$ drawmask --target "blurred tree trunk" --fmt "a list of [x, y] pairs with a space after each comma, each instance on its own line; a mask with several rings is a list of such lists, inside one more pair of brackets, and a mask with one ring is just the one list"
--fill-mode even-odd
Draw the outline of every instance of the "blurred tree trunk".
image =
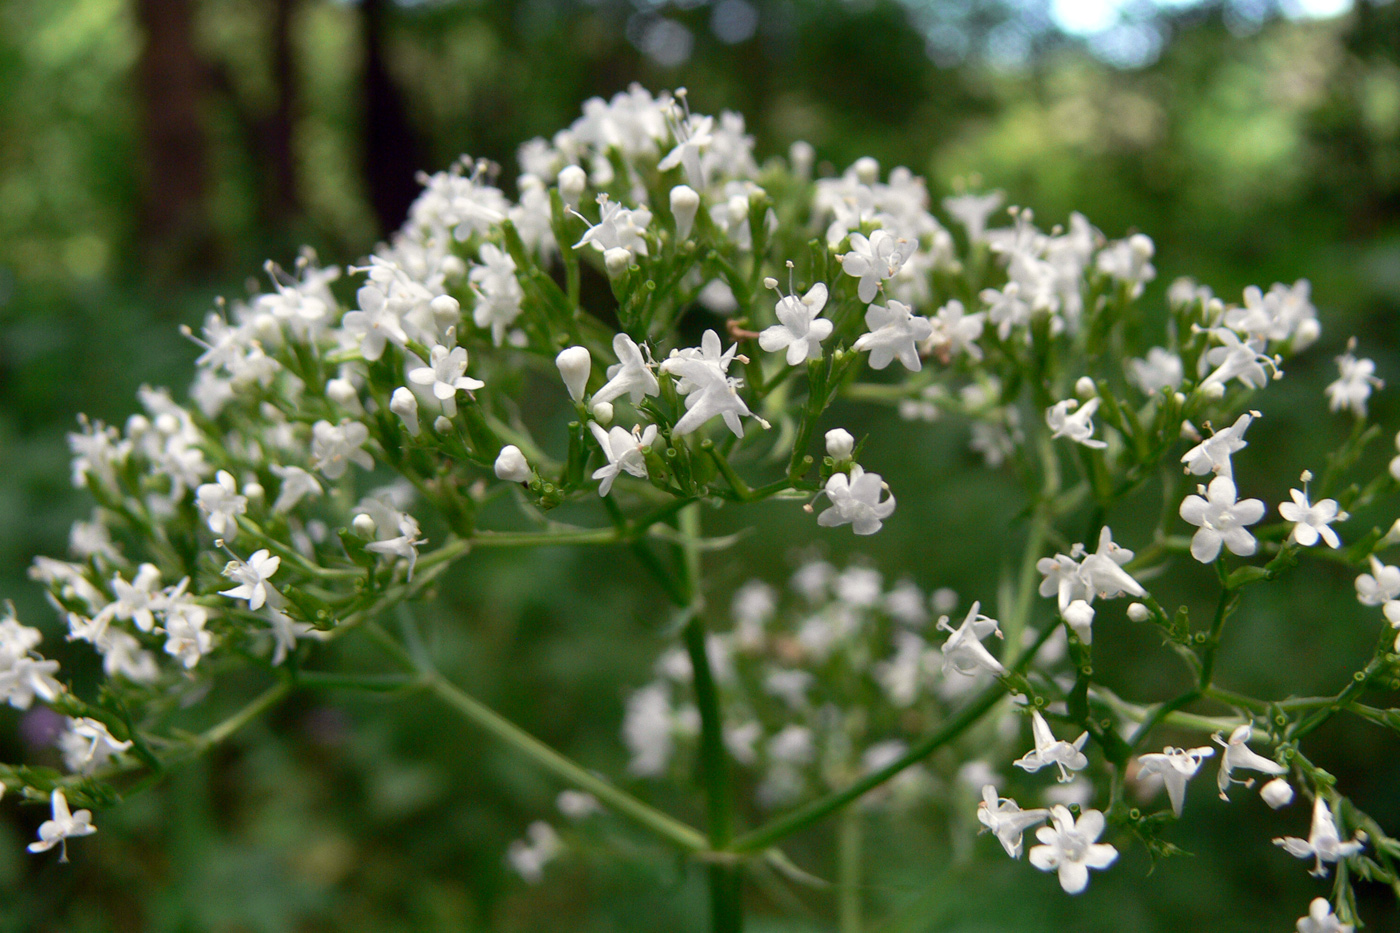
[[137, 68], [142, 110], [142, 132], [144, 139], [144, 186], [139, 235], [148, 260], [172, 274], [189, 269], [209, 259], [214, 245], [205, 202], [208, 182], [208, 145], [202, 118], [206, 73], [194, 41], [192, 0], [136, 0], [137, 17], [145, 37]]
[[272, 47], [272, 73], [277, 95], [273, 111], [267, 121], [263, 134], [267, 167], [265, 212], [268, 223], [279, 232], [283, 232], [299, 209], [294, 144], [294, 134], [298, 108], [297, 81], [292, 36], [292, 29], [296, 0], [273, 0]]
[[371, 205], [378, 221], [380, 235], [386, 235], [401, 226], [420, 187], [416, 179], [418, 170], [427, 168], [421, 146], [410, 122], [404, 101], [387, 68], [384, 51], [387, 25], [391, 5], [389, 0], [363, 0], [364, 86], [365, 126], [364, 171]]

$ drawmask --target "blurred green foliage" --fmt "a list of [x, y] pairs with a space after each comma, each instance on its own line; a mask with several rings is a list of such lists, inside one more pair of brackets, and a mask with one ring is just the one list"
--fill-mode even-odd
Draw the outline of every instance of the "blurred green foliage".
[[[728, 43], [714, 4], [534, 1], [379, 4], [382, 56], [408, 116], [400, 146], [439, 170], [464, 152], [497, 160], [511, 176], [517, 144], [568, 124], [584, 98], [640, 81], [653, 88], [687, 85], [698, 110], [739, 109], [767, 155], [803, 137], [838, 171], [861, 154], [926, 171], [937, 199], [974, 173], [1050, 225], [1078, 209], [1112, 236], [1137, 228], [1156, 239], [1161, 282], [1188, 271], [1230, 299], [1246, 284], [1311, 277], [1326, 336], [1280, 387], [1289, 400], [1251, 436], [1253, 461], [1281, 463], [1270, 496], [1346, 429], [1322, 414], [1331, 356], [1353, 332], [1387, 379], [1400, 380], [1400, 6], [1365, 5], [1331, 22], [1265, 21], [1237, 36], [1228, 6], [1205, 5], [1157, 21], [1167, 41], [1157, 61], [1134, 70], [1112, 69], [1066, 38], [1038, 40], [1028, 58], [1008, 67], [975, 53], [996, 29], [1036, 19], [1034, 5], [881, 2], [755, 2], [753, 35]], [[386, 153], [366, 151], [366, 11], [332, 0], [285, 2], [292, 79], [278, 83], [276, 0], [191, 0], [206, 174], [195, 229], [164, 241], [150, 231], [149, 200], [163, 191], [147, 152], [150, 95], [136, 76], [147, 39], [140, 4], [118, 0], [42, 0], [0, 6], [0, 444], [0, 590], [56, 644], [61, 635], [23, 570], [33, 555], [62, 553], [68, 524], [88, 508], [68, 484], [65, 435], [77, 410], [120, 421], [142, 382], [182, 386], [196, 351], [177, 335], [269, 257], [286, 264], [303, 241], [342, 265], [364, 254], [381, 230], [369, 184]], [[701, 930], [706, 909], [697, 871], [619, 827], [577, 839], [577, 851], [534, 889], [507, 873], [501, 853], [532, 819], [551, 816], [556, 785], [418, 698], [303, 694], [223, 750], [103, 816], [100, 833], [66, 866], [22, 852], [43, 814], [6, 803], [0, 829], [0, 931]], [[656, 597], [614, 552], [562, 550], [528, 555], [483, 555], [402, 624], [420, 625], [442, 670], [533, 732], [606, 773], [625, 764], [617, 733], [623, 699], [669, 640]], [[1002, 858], [966, 862], [970, 826], [874, 825], [870, 915], [902, 917], [890, 930], [1139, 931], [1289, 929], [1305, 902], [1298, 866], [1273, 851], [1256, 801], [1225, 806], [1203, 793], [1172, 839], [1196, 856], [1152, 867], [1136, 849], [1080, 899]], [[971, 466], [956, 424], [919, 449], [877, 429], [871, 456], [940, 496], [907, 495], [871, 554], [889, 572], [969, 594], [994, 592], [1003, 567], [988, 533], [1016, 522], [1006, 482]], [[1374, 621], [1359, 622], [1348, 575], [1315, 575], [1271, 590], [1242, 615], [1222, 665], [1264, 694], [1333, 682], [1368, 652]], [[807, 518], [775, 504], [758, 508], [765, 535], [710, 559], [714, 605], [751, 574], [779, 581], [813, 531]], [[1395, 757], [1353, 726], [1316, 755], [1383, 824], [1400, 827]], [[831, 896], [758, 877], [752, 886], [753, 930], [824, 930], [832, 917]], [[1140, 631], [1118, 630], [1095, 645], [1133, 684], [1159, 686], [1156, 646]], [[955, 7], [970, 52], [956, 68], [936, 65], [917, 26]], [[0, 737], [5, 759], [53, 760], [36, 717], [6, 714]], [[289, 94], [291, 201], [271, 187], [266, 131]], [[692, 44], [683, 61], [663, 65], [646, 37], [659, 20], [683, 25]], [[211, 720], [258, 689], [234, 681], [190, 713]], [[821, 875], [824, 830], [795, 842], [792, 857]], [[1363, 908], [1383, 930], [1400, 921], [1380, 896]], [[326, 666], [367, 664], [345, 643]], [[1393, 424], [1400, 407], [1383, 393], [1376, 414]], [[684, 813], [694, 799], [659, 801]]]

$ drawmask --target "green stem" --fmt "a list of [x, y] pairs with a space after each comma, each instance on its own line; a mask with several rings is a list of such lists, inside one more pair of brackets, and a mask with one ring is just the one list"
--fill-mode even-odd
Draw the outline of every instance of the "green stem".
[[839, 824], [838, 837], [838, 873], [839, 927], [840, 933], [860, 933], [863, 927], [861, 898], [862, 836], [862, 814], [858, 808], [848, 807], [842, 814]]

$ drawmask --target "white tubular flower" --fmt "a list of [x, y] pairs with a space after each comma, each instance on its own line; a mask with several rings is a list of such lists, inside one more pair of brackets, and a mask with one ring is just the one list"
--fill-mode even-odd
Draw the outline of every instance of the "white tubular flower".
[[1013, 799], [999, 797], [995, 785], [988, 783], [981, 788], [983, 798], [978, 807], [978, 818], [986, 830], [993, 833], [1011, 858], [1018, 859], [1022, 851], [1022, 837], [1025, 830], [1042, 823], [1050, 818], [1050, 810], [1039, 808], [1023, 811]]
[[1133, 559], [1134, 552], [1113, 542], [1110, 528], [1106, 525], [1101, 529], [1097, 550], [1083, 558], [1079, 568], [1079, 573], [1087, 588], [1102, 598], [1115, 598], [1125, 594], [1138, 597], [1146, 596], [1146, 591], [1121, 567]]
[[652, 218], [651, 212], [645, 208], [630, 210], [615, 202], [611, 202], [606, 194], [599, 194], [597, 203], [600, 209], [600, 222], [591, 226], [574, 246], [575, 250], [589, 244], [602, 254], [610, 249], [620, 248], [641, 256], [649, 255], [644, 233]]
[[209, 614], [203, 607], [193, 603], [183, 603], [168, 612], [164, 621], [164, 628], [167, 639], [164, 648], [167, 654], [178, 659], [187, 670], [194, 668], [200, 659], [211, 651], [214, 645], [214, 636], [204, 629]]
[[382, 527], [377, 527], [377, 532], [389, 535], [364, 546], [366, 551], [392, 557], [403, 558], [407, 563], [407, 580], [411, 582], [418, 555], [417, 547], [427, 541], [419, 538], [420, 527], [416, 519], [405, 513], [397, 513], [397, 529], [399, 533], [395, 536]]
[[267, 618], [274, 641], [274, 650], [272, 660], [273, 666], [280, 666], [291, 651], [295, 650], [297, 639], [313, 632], [314, 628], [310, 624], [296, 621], [280, 610], [269, 607]]
[[1354, 925], [1343, 923], [1333, 913], [1331, 904], [1324, 898], [1318, 897], [1311, 901], [1308, 915], [1299, 919], [1296, 925], [1296, 933], [1354, 933]]
[[132, 747], [132, 741], [117, 741], [103, 722], [87, 717], [74, 718], [70, 716], [67, 730], [58, 738], [58, 745], [64, 759], [65, 765], [70, 772], [88, 774], [108, 761]]
[[669, 197], [671, 210], [677, 227], [677, 239], [683, 241], [689, 237], [700, 206], [700, 196], [695, 190], [687, 185], [677, 185], [671, 189]]
[[213, 533], [229, 540], [233, 539], [237, 532], [236, 516], [247, 512], [247, 498], [239, 494], [236, 480], [227, 470], [221, 470], [215, 475], [216, 482], [200, 485], [196, 491], [196, 506], [206, 514], [208, 526]]
[[880, 501], [881, 492], [886, 488], [879, 474], [865, 472], [859, 464], [852, 464], [849, 475], [837, 472], [828, 479], [824, 491], [832, 505], [818, 516], [818, 523], [823, 527], [834, 527], [850, 523], [856, 535], [872, 535], [880, 530], [883, 520], [891, 515], [896, 504], [893, 494]]
[[914, 251], [914, 246], [902, 238], [898, 238], [883, 228], [873, 232], [868, 239], [860, 233], [851, 233], [849, 237], [851, 251], [836, 257], [846, 273], [859, 279], [858, 296], [862, 302], [869, 303], [875, 298], [881, 282], [894, 277]]
[[246, 599], [250, 610], [254, 612], [267, 603], [270, 593], [276, 593], [267, 582], [277, 571], [280, 565], [280, 557], [271, 556], [269, 549], [260, 549], [252, 554], [246, 562], [236, 559], [228, 562], [222, 574], [240, 585], [219, 594], [238, 599]]
[[286, 513], [296, 506], [302, 499], [309, 496], [313, 498], [318, 497], [324, 492], [319, 482], [311, 473], [297, 466], [284, 466], [275, 464], [271, 466], [271, 471], [282, 479], [278, 496], [273, 505], [273, 512], [278, 513]]
[[[1326, 387], [1330, 411], [1351, 410], [1357, 417], [1366, 418], [1366, 405], [1373, 388], [1380, 389], [1385, 383], [1375, 376], [1375, 363], [1369, 359], [1358, 359], [1348, 352], [1336, 358], [1340, 374], [1338, 379]], [[1354, 337], [1349, 346], [1355, 346]]]
[[591, 356], [586, 348], [581, 346], [571, 346], [563, 350], [556, 356], [555, 363], [572, 401], [581, 402], [584, 397], [588, 380], [591, 373]]
[[807, 360], [821, 359], [821, 342], [831, 335], [834, 325], [830, 320], [818, 317], [828, 298], [828, 289], [824, 283], [818, 282], [802, 298], [792, 295], [781, 298], [775, 306], [779, 324], [767, 328], [759, 335], [759, 344], [766, 352], [775, 352], [786, 349], [786, 363], [795, 366]]
[[1208, 488], [1199, 488], [1206, 496], [1193, 495], [1186, 498], [1179, 508], [1180, 518], [1200, 528], [1193, 536], [1191, 547], [1192, 557], [1203, 563], [1211, 563], [1219, 555], [1222, 544], [1232, 553], [1238, 556], [1251, 556], [1257, 548], [1257, 542], [1245, 527], [1261, 520], [1266, 510], [1262, 500], [1248, 499], [1237, 502], [1236, 488], [1231, 478], [1221, 475], [1212, 480]]
[[1196, 475], [1204, 475], [1208, 473], [1232, 477], [1231, 455], [1247, 446], [1247, 442], [1243, 440], [1243, 434], [1254, 418], [1261, 417], [1258, 411], [1251, 411], [1239, 416], [1231, 426], [1216, 433], [1202, 441], [1184, 455], [1181, 462], [1186, 465], [1186, 472]]
[[1248, 388], [1263, 389], [1271, 378], [1280, 378], [1279, 358], [1266, 355], [1263, 351], [1264, 341], [1260, 339], [1242, 340], [1231, 330], [1222, 327], [1211, 329], [1210, 334], [1223, 345], [1208, 350], [1201, 358], [1204, 364], [1217, 367], [1199, 383], [1199, 389], [1216, 398], [1224, 394], [1226, 383], [1236, 378]]
[[[737, 391], [743, 381], [727, 376], [727, 368], [736, 356], [737, 344], [721, 354], [721, 340], [715, 330], [707, 330], [702, 337], [701, 347], [675, 351], [659, 367], [660, 371], [675, 376], [677, 392], [685, 396], [687, 411], [672, 429], [673, 435], [685, 435], [697, 429], [717, 414], [721, 416], [729, 429], [738, 437], [743, 437], [744, 430], [740, 416], [754, 417]], [[769, 424], [760, 417], [759, 422], [766, 428]]]
[[1087, 886], [1089, 869], [1104, 869], [1111, 865], [1119, 854], [1112, 845], [1095, 842], [1103, 832], [1105, 821], [1101, 811], [1090, 809], [1083, 811], [1077, 822], [1066, 806], [1056, 805], [1051, 810], [1052, 826], [1044, 826], [1037, 830], [1036, 837], [1043, 844], [1032, 847], [1029, 853], [1030, 864], [1043, 871], [1058, 871], [1059, 882], [1066, 893], [1075, 894], [1082, 892]]
[[520, 483], [528, 483], [533, 475], [528, 462], [519, 448], [514, 445], [507, 445], [501, 449], [494, 464], [494, 472], [498, 478], [509, 482]]
[[604, 403], [608, 403], [623, 395], [628, 395], [633, 406], [639, 405], [645, 397], [659, 394], [659, 384], [639, 346], [626, 333], [618, 333], [613, 340], [613, 349], [620, 362], [607, 370], [608, 382], [593, 395], [592, 401], [595, 406]]
[[96, 827], [92, 824], [90, 811], [86, 809], [71, 813], [62, 789], [55, 788], [52, 792], [51, 799], [52, 818], [41, 824], [38, 831], [39, 841], [29, 844], [28, 851], [35, 853], [45, 852], [56, 845], [62, 844], [60, 862], [68, 862], [66, 843], [68, 838], [88, 835], [96, 832]]
[[910, 371], [919, 372], [922, 366], [917, 346], [932, 337], [933, 325], [929, 318], [913, 315], [909, 306], [900, 301], [890, 300], [887, 306], [870, 305], [864, 318], [869, 332], [857, 338], [853, 345], [855, 351], [870, 351], [869, 363], [872, 369], [883, 370], [896, 358]]
[[945, 675], [950, 668], [964, 675], [974, 674], [984, 670], [996, 675], [1005, 674], [1005, 667], [982, 645], [982, 640], [989, 636], [1003, 637], [996, 620], [980, 614], [980, 602], [974, 602], [960, 627], [955, 630], [950, 626], [948, 616], [943, 616], [938, 620], [937, 629], [949, 632], [950, 636], [941, 649], [944, 656], [943, 666]]
[[1052, 437], [1064, 437], [1087, 447], [1101, 449], [1107, 446], [1106, 442], [1091, 438], [1095, 427], [1090, 420], [1102, 401], [1096, 396], [1080, 406], [1078, 400], [1073, 398], [1060, 401], [1046, 410], [1046, 422], [1052, 431]]
[[1059, 770], [1058, 782], [1065, 783], [1073, 779], [1071, 772], [1081, 770], [1087, 766], [1088, 760], [1081, 750], [1088, 738], [1088, 732], [1084, 732], [1072, 743], [1055, 739], [1048, 724], [1038, 710], [1032, 710], [1032, 726], [1035, 748], [1012, 764], [1032, 774], [1048, 764], [1056, 764]]
[[983, 359], [983, 352], [976, 342], [983, 334], [986, 315], [984, 311], [968, 314], [960, 301], [953, 299], [939, 309], [931, 320], [933, 330], [928, 342], [929, 350], [937, 354], [941, 362], [948, 363], [959, 353], [966, 353], [974, 362]]
[[647, 425], [644, 431], [635, 428], [631, 431], [618, 425], [606, 430], [591, 421], [589, 427], [608, 461], [606, 465], [595, 471], [592, 478], [601, 480], [599, 496], [608, 496], [614, 481], [623, 471], [637, 478], [645, 479], [648, 475], [643, 448], [649, 447], [657, 437], [657, 426], [653, 424]]
[[1341, 540], [1329, 524], [1335, 521], [1344, 521], [1349, 517], [1347, 513], [1340, 511], [1337, 501], [1329, 498], [1312, 505], [1306, 492], [1291, 488], [1290, 493], [1293, 502], [1278, 505], [1279, 514], [1286, 520], [1295, 523], [1288, 539], [1304, 547], [1314, 546], [1320, 538], [1332, 549], [1340, 548]]
[[369, 471], [374, 465], [373, 457], [361, 447], [370, 438], [367, 426], [359, 422], [346, 422], [336, 426], [322, 419], [314, 424], [311, 448], [312, 466], [329, 479], [337, 479], [344, 475], [349, 463], [353, 463]]
[[1252, 780], [1239, 781], [1231, 776], [1236, 769], [1249, 770], [1271, 775], [1281, 775], [1287, 770], [1284, 766], [1253, 751], [1246, 744], [1252, 732], [1252, 727], [1248, 722], [1235, 729], [1227, 740], [1221, 738], [1221, 733], [1215, 733], [1211, 738], [1224, 749], [1218, 775], [1218, 786], [1221, 799], [1228, 799], [1227, 790], [1232, 783], [1243, 783], [1247, 786], [1252, 785]]
[[1334, 816], [1320, 792], [1315, 799], [1309, 838], [1305, 840], [1297, 837], [1274, 838], [1273, 842], [1295, 857], [1304, 859], [1311, 857], [1315, 859], [1315, 867], [1310, 873], [1316, 877], [1325, 877], [1328, 872], [1324, 862], [1337, 862], [1344, 858], [1360, 853], [1364, 846], [1364, 838], [1360, 833], [1352, 840], [1344, 842], [1340, 839]]
[[1213, 756], [1216, 751], [1208, 746], [1187, 750], [1167, 746], [1162, 753], [1145, 754], [1139, 757], [1139, 777], [1156, 774], [1162, 777], [1174, 812], [1179, 819], [1183, 810], [1186, 784], [1197, 772], [1203, 760]]
[[450, 418], [456, 413], [455, 396], [458, 391], [474, 391], [484, 387], [484, 382], [464, 375], [468, 361], [467, 350], [460, 346], [449, 350], [446, 346], [439, 344], [430, 348], [430, 365], [409, 370], [408, 379], [415, 384], [431, 387], [433, 394], [442, 404], [444, 414]]
[[395, 389], [391, 396], [389, 408], [393, 413], [399, 417], [406, 431], [412, 436], [416, 436], [420, 432], [419, 412], [417, 399], [411, 390], [402, 386]]

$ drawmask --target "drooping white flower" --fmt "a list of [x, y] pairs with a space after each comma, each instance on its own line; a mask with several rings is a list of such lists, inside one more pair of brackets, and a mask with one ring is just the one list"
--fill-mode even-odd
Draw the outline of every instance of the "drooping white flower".
[[1052, 432], [1052, 437], [1064, 437], [1087, 447], [1101, 449], [1107, 447], [1106, 442], [1092, 438], [1094, 427], [1091, 418], [1101, 403], [1101, 399], [1096, 396], [1080, 406], [1078, 400], [1073, 398], [1060, 401], [1046, 410], [1046, 422]]
[[1088, 738], [1088, 732], [1084, 732], [1072, 743], [1056, 739], [1048, 724], [1038, 710], [1031, 710], [1034, 749], [1012, 764], [1032, 774], [1047, 765], [1056, 764], [1059, 770], [1058, 779], [1062, 784], [1073, 779], [1071, 772], [1081, 770], [1087, 766], [1088, 760], [1081, 750]]
[[362, 447], [370, 437], [368, 427], [360, 422], [348, 421], [336, 426], [323, 419], [314, 423], [311, 448], [312, 466], [329, 479], [337, 479], [344, 475], [349, 463], [353, 463], [369, 471], [374, 465], [373, 457]]
[[1312, 505], [1306, 492], [1291, 488], [1290, 493], [1293, 502], [1279, 504], [1278, 508], [1281, 516], [1287, 521], [1295, 523], [1288, 539], [1304, 547], [1311, 547], [1321, 538], [1330, 548], [1339, 548], [1341, 543], [1337, 534], [1329, 525], [1335, 521], [1344, 521], [1349, 517], [1347, 513], [1340, 511], [1337, 501], [1329, 498]]
[[872, 369], [883, 370], [896, 358], [910, 371], [918, 372], [921, 368], [918, 346], [929, 339], [933, 332], [932, 322], [926, 317], [913, 315], [908, 305], [896, 300], [890, 300], [887, 306], [871, 305], [865, 314], [865, 322], [869, 332], [860, 336], [853, 344], [854, 351], [870, 351], [869, 363]]
[[1011, 858], [1018, 859], [1022, 851], [1022, 838], [1024, 831], [1049, 819], [1051, 815], [1050, 810], [1041, 808], [1022, 810], [1013, 799], [999, 797], [995, 785], [988, 783], [981, 788], [983, 798], [978, 807], [978, 818], [985, 828], [993, 833]]
[[879, 474], [865, 472], [859, 464], [852, 464], [849, 475], [839, 472], [832, 474], [823, 490], [832, 504], [818, 516], [818, 524], [824, 527], [834, 527], [850, 523], [857, 535], [871, 535], [881, 530], [883, 520], [893, 513], [896, 503], [892, 494], [881, 501], [881, 492], [886, 488]]
[[593, 404], [606, 403], [626, 394], [634, 406], [640, 404], [644, 397], [659, 394], [659, 385], [648, 361], [644, 358], [642, 350], [626, 333], [618, 333], [613, 340], [613, 349], [620, 362], [607, 370], [608, 380], [592, 397]]
[[1317, 793], [1315, 800], [1309, 838], [1305, 840], [1297, 837], [1286, 837], [1276, 838], [1272, 841], [1297, 858], [1315, 858], [1315, 867], [1310, 873], [1317, 877], [1325, 877], [1327, 872], [1324, 862], [1337, 862], [1344, 858], [1358, 854], [1364, 847], [1364, 837], [1359, 833], [1355, 839], [1344, 842], [1340, 839], [1334, 817], [1322, 794]]
[[312, 474], [300, 467], [273, 464], [270, 470], [282, 480], [277, 498], [272, 506], [275, 513], [285, 513], [291, 510], [304, 498], [309, 496], [313, 498], [319, 497], [323, 492], [321, 484]]
[[1331, 904], [1324, 897], [1317, 897], [1311, 901], [1308, 915], [1299, 919], [1296, 925], [1296, 933], [1353, 933], [1354, 925], [1343, 923], [1333, 913]]
[[207, 515], [208, 526], [213, 533], [228, 540], [232, 540], [237, 532], [236, 516], [247, 512], [248, 499], [239, 494], [237, 483], [232, 474], [225, 470], [221, 470], [215, 475], [216, 482], [200, 485], [196, 491], [196, 506]]
[[1031, 864], [1043, 871], [1057, 871], [1061, 886], [1066, 893], [1075, 894], [1082, 892], [1087, 886], [1089, 869], [1104, 869], [1111, 865], [1119, 854], [1113, 845], [1096, 842], [1106, 825], [1102, 812], [1091, 809], [1084, 810], [1077, 822], [1067, 807], [1056, 804], [1051, 810], [1052, 826], [1044, 826], [1037, 830], [1036, 837], [1043, 844], [1032, 847], [1028, 854]]
[[1211, 563], [1219, 555], [1222, 544], [1232, 553], [1238, 556], [1251, 556], [1257, 548], [1257, 542], [1246, 526], [1257, 523], [1267, 511], [1263, 502], [1257, 499], [1238, 500], [1235, 485], [1231, 478], [1221, 475], [1214, 478], [1207, 488], [1197, 488], [1206, 496], [1193, 495], [1186, 498], [1178, 509], [1182, 519], [1199, 527], [1191, 542], [1191, 556], [1203, 563]]
[[1165, 747], [1162, 753], [1143, 754], [1139, 758], [1139, 776], [1160, 775], [1165, 785], [1174, 813], [1180, 818], [1183, 809], [1186, 784], [1197, 772], [1203, 760], [1214, 755], [1215, 750], [1209, 746], [1187, 749]]
[[868, 238], [858, 232], [849, 234], [850, 252], [836, 256], [846, 274], [859, 278], [858, 295], [862, 302], [869, 303], [875, 298], [881, 282], [895, 276], [913, 252], [916, 245], [883, 229], [877, 229]]
[[1261, 417], [1258, 411], [1251, 411], [1240, 415], [1232, 425], [1204, 439], [1183, 456], [1181, 462], [1186, 465], [1186, 472], [1196, 475], [1212, 473], [1232, 478], [1231, 455], [1247, 446], [1242, 436], [1254, 418]]
[[52, 818], [41, 824], [38, 831], [39, 841], [29, 844], [28, 851], [35, 853], [44, 852], [56, 845], [62, 844], [60, 862], [68, 862], [66, 844], [68, 838], [88, 835], [96, 832], [96, 827], [92, 824], [90, 811], [85, 808], [71, 814], [65, 795], [61, 789], [56, 788], [52, 791], [51, 800]]
[[657, 437], [657, 426], [649, 423], [643, 431], [639, 426], [631, 431], [618, 425], [606, 430], [594, 422], [589, 422], [590, 429], [607, 459], [607, 464], [594, 472], [592, 478], [601, 480], [599, 496], [608, 495], [617, 476], [624, 472], [644, 480], [648, 475], [643, 448], [649, 447]]
[[827, 285], [818, 281], [801, 299], [794, 295], [783, 297], [777, 302], [776, 311], [779, 323], [762, 331], [759, 337], [760, 348], [770, 353], [785, 349], [787, 364], [795, 366], [807, 360], [821, 359], [820, 343], [831, 335], [834, 326], [831, 321], [818, 316], [825, 305], [828, 295]]
[[945, 674], [949, 668], [964, 674], [973, 674], [984, 670], [997, 675], [1005, 674], [1005, 667], [982, 645], [982, 640], [991, 635], [1002, 637], [997, 621], [980, 613], [980, 602], [974, 602], [960, 627], [955, 630], [950, 626], [948, 616], [943, 616], [938, 620], [937, 629], [949, 632], [950, 636], [942, 647]]
[[269, 549], [260, 549], [252, 554], [246, 562], [238, 559], [229, 562], [222, 573], [240, 585], [226, 591], [220, 591], [220, 595], [247, 600], [251, 611], [259, 610], [268, 600], [270, 593], [276, 593], [268, 583], [280, 566], [280, 557], [271, 555]]
[[66, 766], [70, 772], [88, 774], [108, 761], [132, 747], [132, 741], [117, 741], [102, 721], [86, 717], [69, 717], [66, 732], [59, 736], [58, 745]]
[[1251, 750], [1247, 744], [1253, 728], [1248, 722], [1235, 729], [1227, 740], [1221, 738], [1221, 733], [1215, 733], [1211, 738], [1224, 749], [1218, 775], [1218, 788], [1222, 799], [1227, 799], [1227, 791], [1231, 783], [1239, 783], [1252, 784], [1252, 780], [1240, 781], [1232, 777], [1234, 770], [1238, 769], [1255, 771], [1263, 774], [1278, 775], [1285, 773], [1287, 769], [1282, 765]]
[[1339, 378], [1326, 387], [1330, 411], [1350, 410], [1360, 418], [1365, 418], [1367, 411], [1366, 404], [1374, 387], [1378, 389], [1384, 387], [1384, 382], [1375, 376], [1375, 363], [1369, 359], [1357, 359], [1350, 351], [1336, 358], [1340, 373]]

